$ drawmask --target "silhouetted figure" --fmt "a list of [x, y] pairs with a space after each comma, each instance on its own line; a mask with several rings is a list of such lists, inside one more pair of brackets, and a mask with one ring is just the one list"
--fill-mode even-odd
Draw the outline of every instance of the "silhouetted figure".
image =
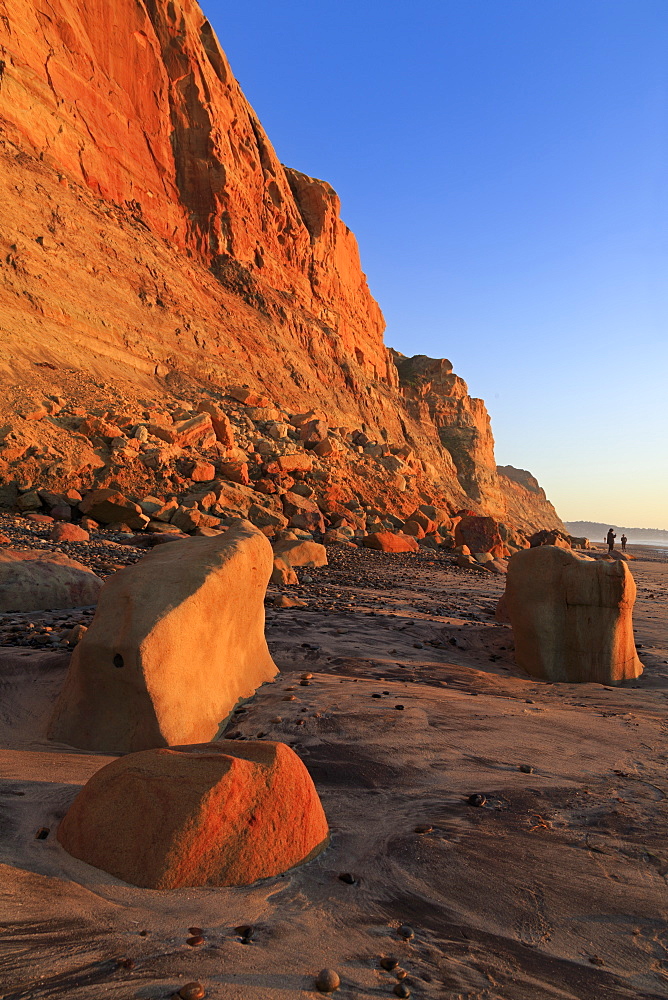
[[620, 541], [621, 541], [621, 548], [623, 552], [625, 552], [627, 543], [628, 540], [626, 535], [622, 534]]
[[607, 542], [609, 552], [612, 552], [614, 548], [614, 542], [616, 535], [611, 527], [607, 534], [606, 540]]

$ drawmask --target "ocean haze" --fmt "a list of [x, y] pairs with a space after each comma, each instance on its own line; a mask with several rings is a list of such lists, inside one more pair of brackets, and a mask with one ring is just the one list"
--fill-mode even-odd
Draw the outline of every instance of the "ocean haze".
[[446, 4], [289, 2], [278, 7], [262, 0], [252, 6], [211, 0], [203, 4], [237, 75], [284, 163], [329, 181], [341, 196], [343, 217], [358, 236], [363, 266], [388, 322], [386, 342], [404, 353], [446, 357], [490, 410], [500, 463], [531, 469], [564, 519], [612, 513], [617, 522], [668, 527], [664, 498], [668, 492], [668, 470], [657, 462], [668, 422], [667, 260], [668, 112], [668, 5], [657, 0], [510, 0], [497, 6], [484, 0], [451, 0]]
[[625, 527], [605, 522], [575, 521], [564, 521], [565, 525], [570, 533], [576, 537], [587, 537], [594, 542], [602, 541], [611, 526], [616, 535], [616, 545], [620, 545], [621, 534], [626, 534], [629, 544], [638, 544], [655, 545], [668, 548], [668, 531], [660, 529]]

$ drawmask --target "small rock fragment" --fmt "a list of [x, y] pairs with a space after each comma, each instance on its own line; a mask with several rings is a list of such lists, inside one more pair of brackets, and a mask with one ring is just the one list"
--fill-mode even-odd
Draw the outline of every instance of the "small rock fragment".
[[523, 773], [529, 774], [533, 773], [533, 769], [534, 770], [532, 766], [527, 764], [523, 764], [519, 765], [519, 771]]
[[398, 967], [398, 961], [395, 957], [388, 956], [381, 958], [380, 963], [381, 968], [387, 971], [392, 971]]
[[79, 623], [68, 630], [63, 637], [69, 646], [75, 646], [83, 637], [87, 631], [87, 627]]
[[414, 937], [414, 932], [413, 928], [406, 924], [402, 924], [398, 929], [399, 936], [406, 940], [412, 940]]
[[476, 793], [469, 796], [468, 800], [468, 804], [475, 807], [480, 807], [484, 806], [487, 800], [485, 795]]
[[396, 984], [393, 988], [393, 993], [398, 997], [403, 998], [407, 998], [411, 996], [411, 992], [408, 986], [405, 983], [401, 982]]

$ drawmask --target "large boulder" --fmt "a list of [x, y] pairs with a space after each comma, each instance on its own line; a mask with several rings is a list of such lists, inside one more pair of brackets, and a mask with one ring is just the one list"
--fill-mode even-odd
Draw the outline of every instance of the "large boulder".
[[89, 541], [90, 535], [88, 531], [76, 525], [63, 521], [59, 521], [53, 525], [49, 536], [51, 540], [56, 541], [70, 542], [74, 541], [76, 542]]
[[387, 531], [380, 531], [371, 533], [365, 536], [362, 541], [363, 546], [372, 549], [385, 552], [398, 553], [419, 551], [419, 545], [417, 539], [409, 535]]
[[312, 780], [299, 757], [284, 743], [224, 741], [213, 744], [144, 751], [116, 759], [96, 772], [82, 789], [58, 828], [57, 838], [70, 854], [133, 885], [160, 890], [201, 886], [247, 885], [261, 878], [276, 876], [318, 854], [328, 843], [328, 824]]
[[489, 552], [498, 557], [502, 557], [506, 554], [498, 523], [494, 518], [470, 514], [465, 514], [455, 526], [454, 532], [456, 546], [465, 545], [473, 552]]
[[[423, 508], [435, 510], [437, 509], [424, 504], [422, 508], [417, 508], [406, 520], [406, 525], [412, 522], [418, 524], [422, 529], [425, 535], [435, 532], [438, 525], [436, 521], [428, 516]], [[450, 518], [446, 519], [450, 524]]]
[[643, 669], [635, 650], [632, 623], [632, 611], [637, 588], [628, 566], [624, 562], [585, 561], [571, 552], [555, 546], [540, 546], [516, 552], [509, 561], [506, 589], [503, 599], [503, 613], [507, 615], [513, 628], [516, 662], [532, 675], [554, 681], [614, 684], [640, 675]]
[[98, 522], [107, 524], [116, 523], [125, 523], [131, 528], [141, 530], [148, 524], [149, 517], [144, 514], [140, 506], [126, 497], [117, 490], [110, 488], [99, 488], [89, 492], [78, 506], [81, 512]]
[[264, 596], [273, 566], [273, 554], [267, 537], [247, 521], [238, 520], [222, 535], [187, 539], [156, 547], [138, 563], [111, 576], [103, 588], [94, 620], [73, 655], [67, 679], [54, 711], [49, 730], [49, 737], [85, 749], [121, 752], [212, 740], [239, 699], [247, 697], [277, 673], [264, 637]]
[[284, 539], [276, 543], [273, 554], [292, 567], [321, 567], [328, 565], [326, 546], [313, 541], [305, 541]]
[[329, 430], [327, 421], [319, 419], [314, 419], [301, 424], [300, 429], [300, 439], [306, 448], [311, 447], [327, 439]]
[[59, 552], [21, 551], [3, 548], [0, 552], [0, 612], [29, 612], [48, 609], [57, 609], [90, 606], [97, 602], [103, 581], [82, 564]]
[[324, 532], [325, 527], [323, 516], [316, 502], [293, 492], [288, 492], [282, 497], [283, 507], [283, 512], [289, 520], [289, 525], [309, 531], [317, 531]]
[[529, 539], [529, 544], [532, 548], [546, 545], [559, 547], [568, 550], [572, 548], [571, 536], [565, 534], [557, 529], [542, 529], [531, 535]]
[[300, 582], [295, 571], [290, 565], [281, 558], [274, 558], [272, 575], [270, 581], [272, 584], [281, 586], [296, 585]]
[[[428, 504], [422, 504], [416, 510], [428, 519], [434, 522], [438, 529], [442, 527], [446, 532], [452, 530], [453, 524], [452, 518], [449, 512], [443, 508]], [[410, 518], [417, 520], [415, 511]]]
[[198, 407], [198, 411], [209, 414], [216, 439], [220, 443], [225, 447], [231, 448], [235, 446], [235, 442], [234, 431], [228, 416], [222, 408], [212, 401], [201, 401]]

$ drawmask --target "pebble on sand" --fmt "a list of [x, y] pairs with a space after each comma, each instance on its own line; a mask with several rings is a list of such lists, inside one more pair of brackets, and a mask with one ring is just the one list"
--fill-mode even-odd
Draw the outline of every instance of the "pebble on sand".
[[203, 1000], [207, 993], [201, 983], [197, 981], [193, 981], [181, 987], [176, 995], [181, 1000]]
[[485, 805], [487, 800], [485, 795], [476, 793], [469, 796], [467, 801], [469, 805], [476, 807], [481, 807]]
[[394, 986], [393, 993], [398, 997], [403, 998], [407, 998], [411, 996], [411, 992], [409, 988], [405, 983], [401, 982]]
[[337, 972], [331, 969], [325, 968], [319, 973], [315, 981], [316, 988], [321, 992], [326, 993], [330, 993], [338, 989], [341, 983], [340, 978]]
[[397, 934], [405, 940], [410, 940], [414, 938], [414, 932], [413, 928], [406, 924], [402, 924], [398, 929]]
[[389, 956], [381, 958], [380, 963], [381, 968], [387, 971], [392, 971], [398, 967], [398, 961], [395, 957]]

